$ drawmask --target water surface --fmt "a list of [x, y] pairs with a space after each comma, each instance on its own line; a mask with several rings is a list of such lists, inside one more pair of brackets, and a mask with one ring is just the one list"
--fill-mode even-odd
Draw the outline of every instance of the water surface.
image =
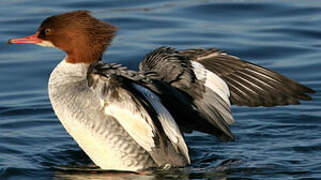
[[[321, 1], [271, 1], [245, 1], [241, 0], [229, 1], [195, 0], [153, 2], [145, 0], [141, 1], [119, 1], [115, 0], [103, 1], [88, 1], [82, 0], [66, 1], [58, 0], [53, 1], [13, 0], [0, 2], [0, 151], [0, 179], [119, 179], [302, 179], [321, 179], [321, 99], [320, 95], [321, 44]], [[314, 89], [318, 92], [312, 96], [315, 100], [296, 105], [284, 107], [264, 108], [232, 107], [236, 122], [231, 128], [237, 139], [233, 142], [220, 142], [213, 136], [197, 133], [186, 135], [193, 164], [189, 167], [166, 172], [160, 172], [146, 176], [142, 175], [61, 171], [57, 167], [74, 165], [77, 167], [90, 164], [90, 160], [65, 131], [53, 112], [47, 94], [47, 82], [51, 71], [64, 56], [63, 52], [56, 49], [46, 48], [30, 45], [5, 45], [9, 38], [29, 35], [35, 32], [40, 22], [47, 16], [78, 9], [88, 9], [95, 16], [119, 27], [117, 35], [104, 57], [104, 62], [120, 62], [135, 70], [145, 54], [160, 46], [171, 46], [179, 49], [190, 48], [213, 48], [223, 49], [231, 54], [272, 69]]]

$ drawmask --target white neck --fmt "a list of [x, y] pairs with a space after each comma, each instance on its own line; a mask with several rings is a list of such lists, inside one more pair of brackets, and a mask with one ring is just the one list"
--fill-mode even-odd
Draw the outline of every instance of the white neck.
[[49, 80], [49, 87], [51, 86], [55, 86], [65, 84], [69, 82], [73, 82], [86, 79], [87, 75], [88, 69], [90, 65], [85, 63], [77, 63], [75, 64], [69, 63], [66, 61], [65, 60], [66, 58], [60, 62], [55, 68], [51, 74]]
[[65, 73], [69, 75], [69, 74], [73, 76], [86, 76], [87, 74], [88, 69], [90, 65], [91, 64], [82, 63], [78, 63], [72, 64], [74, 63], [69, 63], [65, 60], [67, 59], [65, 57], [64, 60], [63, 60], [59, 63], [55, 69], [58, 69], [60, 72]]

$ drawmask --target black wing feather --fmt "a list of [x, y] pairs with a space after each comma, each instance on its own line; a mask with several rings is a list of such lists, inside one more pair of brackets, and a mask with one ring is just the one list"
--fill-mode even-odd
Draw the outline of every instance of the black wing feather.
[[[173, 104], [178, 104], [172, 101], [166, 103], [169, 110], [171, 110], [173, 115], [179, 116], [176, 119], [180, 127], [182, 127], [185, 132], [189, 132], [195, 130], [216, 135], [223, 140], [230, 140], [235, 139], [229, 129], [229, 123], [234, 121], [230, 110], [227, 104], [216, 93], [205, 86], [204, 83], [197, 79], [195, 74], [189, 57], [181, 54], [180, 52], [172, 48], [165, 47], [161, 47], [146, 55], [142, 62], [140, 64], [140, 68], [141, 72], [147, 72], [151, 71], [159, 73], [156, 79], [176, 90], [176, 93], [169, 94], [164, 92], [163, 100], [170, 98], [175, 99], [175, 96], [183, 94], [188, 103], [185, 107], [185, 109], [180, 109], [184, 106], [177, 105], [173, 107]], [[168, 91], [172, 93], [172, 90]]]
[[191, 49], [180, 51], [181, 54], [189, 57], [195, 61], [199, 62], [209, 70], [216, 74], [224, 80], [225, 80], [229, 87], [231, 92], [231, 96], [230, 99], [232, 104], [250, 106], [271, 106], [295, 104], [300, 104], [299, 100], [309, 100], [313, 99], [306, 93], [314, 93], [315, 91], [284, 76], [261, 66], [245, 61], [233, 56], [231, 56], [221, 51], [214, 49]]

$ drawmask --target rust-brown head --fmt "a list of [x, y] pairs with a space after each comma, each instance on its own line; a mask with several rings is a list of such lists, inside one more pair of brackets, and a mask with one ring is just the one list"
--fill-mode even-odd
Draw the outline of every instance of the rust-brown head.
[[30, 43], [39, 45], [44, 46], [55, 47], [61, 49], [66, 52], [67, 56], [66, 61], [70, 63], [92, 63], [97, 61], [101, 59], [103, 53], [111, 41], [114, 36], [117, 29], [116, 27], [112, 25], [97, 19], [90, 15], [89, 11], [79, 10], [53, 16], [49, 17], [42, 22], [37, 32], [33, 35], [22, 38], [18, 38], [10, 39], [7, 43]]

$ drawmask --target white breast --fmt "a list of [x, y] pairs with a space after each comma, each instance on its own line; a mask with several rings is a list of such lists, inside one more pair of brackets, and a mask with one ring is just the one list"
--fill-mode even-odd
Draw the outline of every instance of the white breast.
[[[122, 131], [121, 127], [110, 118], [106, 117], [101, 104], [99, 100], [88, 86], [86, 77], [87, 73], [88, 65], [84, 64], [70, 64], [62, 61], [55, 69], [52, 73], [49, 80], [49, 96], [54, 110], [59, 119], [67, 131], [92, 160], [95, 164], [103, 169], [115, 170], [136, 171], [143, 168], [144, 162], [147, 166], [151, 161], [148, 154], [141, 148], [136, 146], [132, 139], [127, 134]], [[138, 159], [143, 162], [139, 164]]]

